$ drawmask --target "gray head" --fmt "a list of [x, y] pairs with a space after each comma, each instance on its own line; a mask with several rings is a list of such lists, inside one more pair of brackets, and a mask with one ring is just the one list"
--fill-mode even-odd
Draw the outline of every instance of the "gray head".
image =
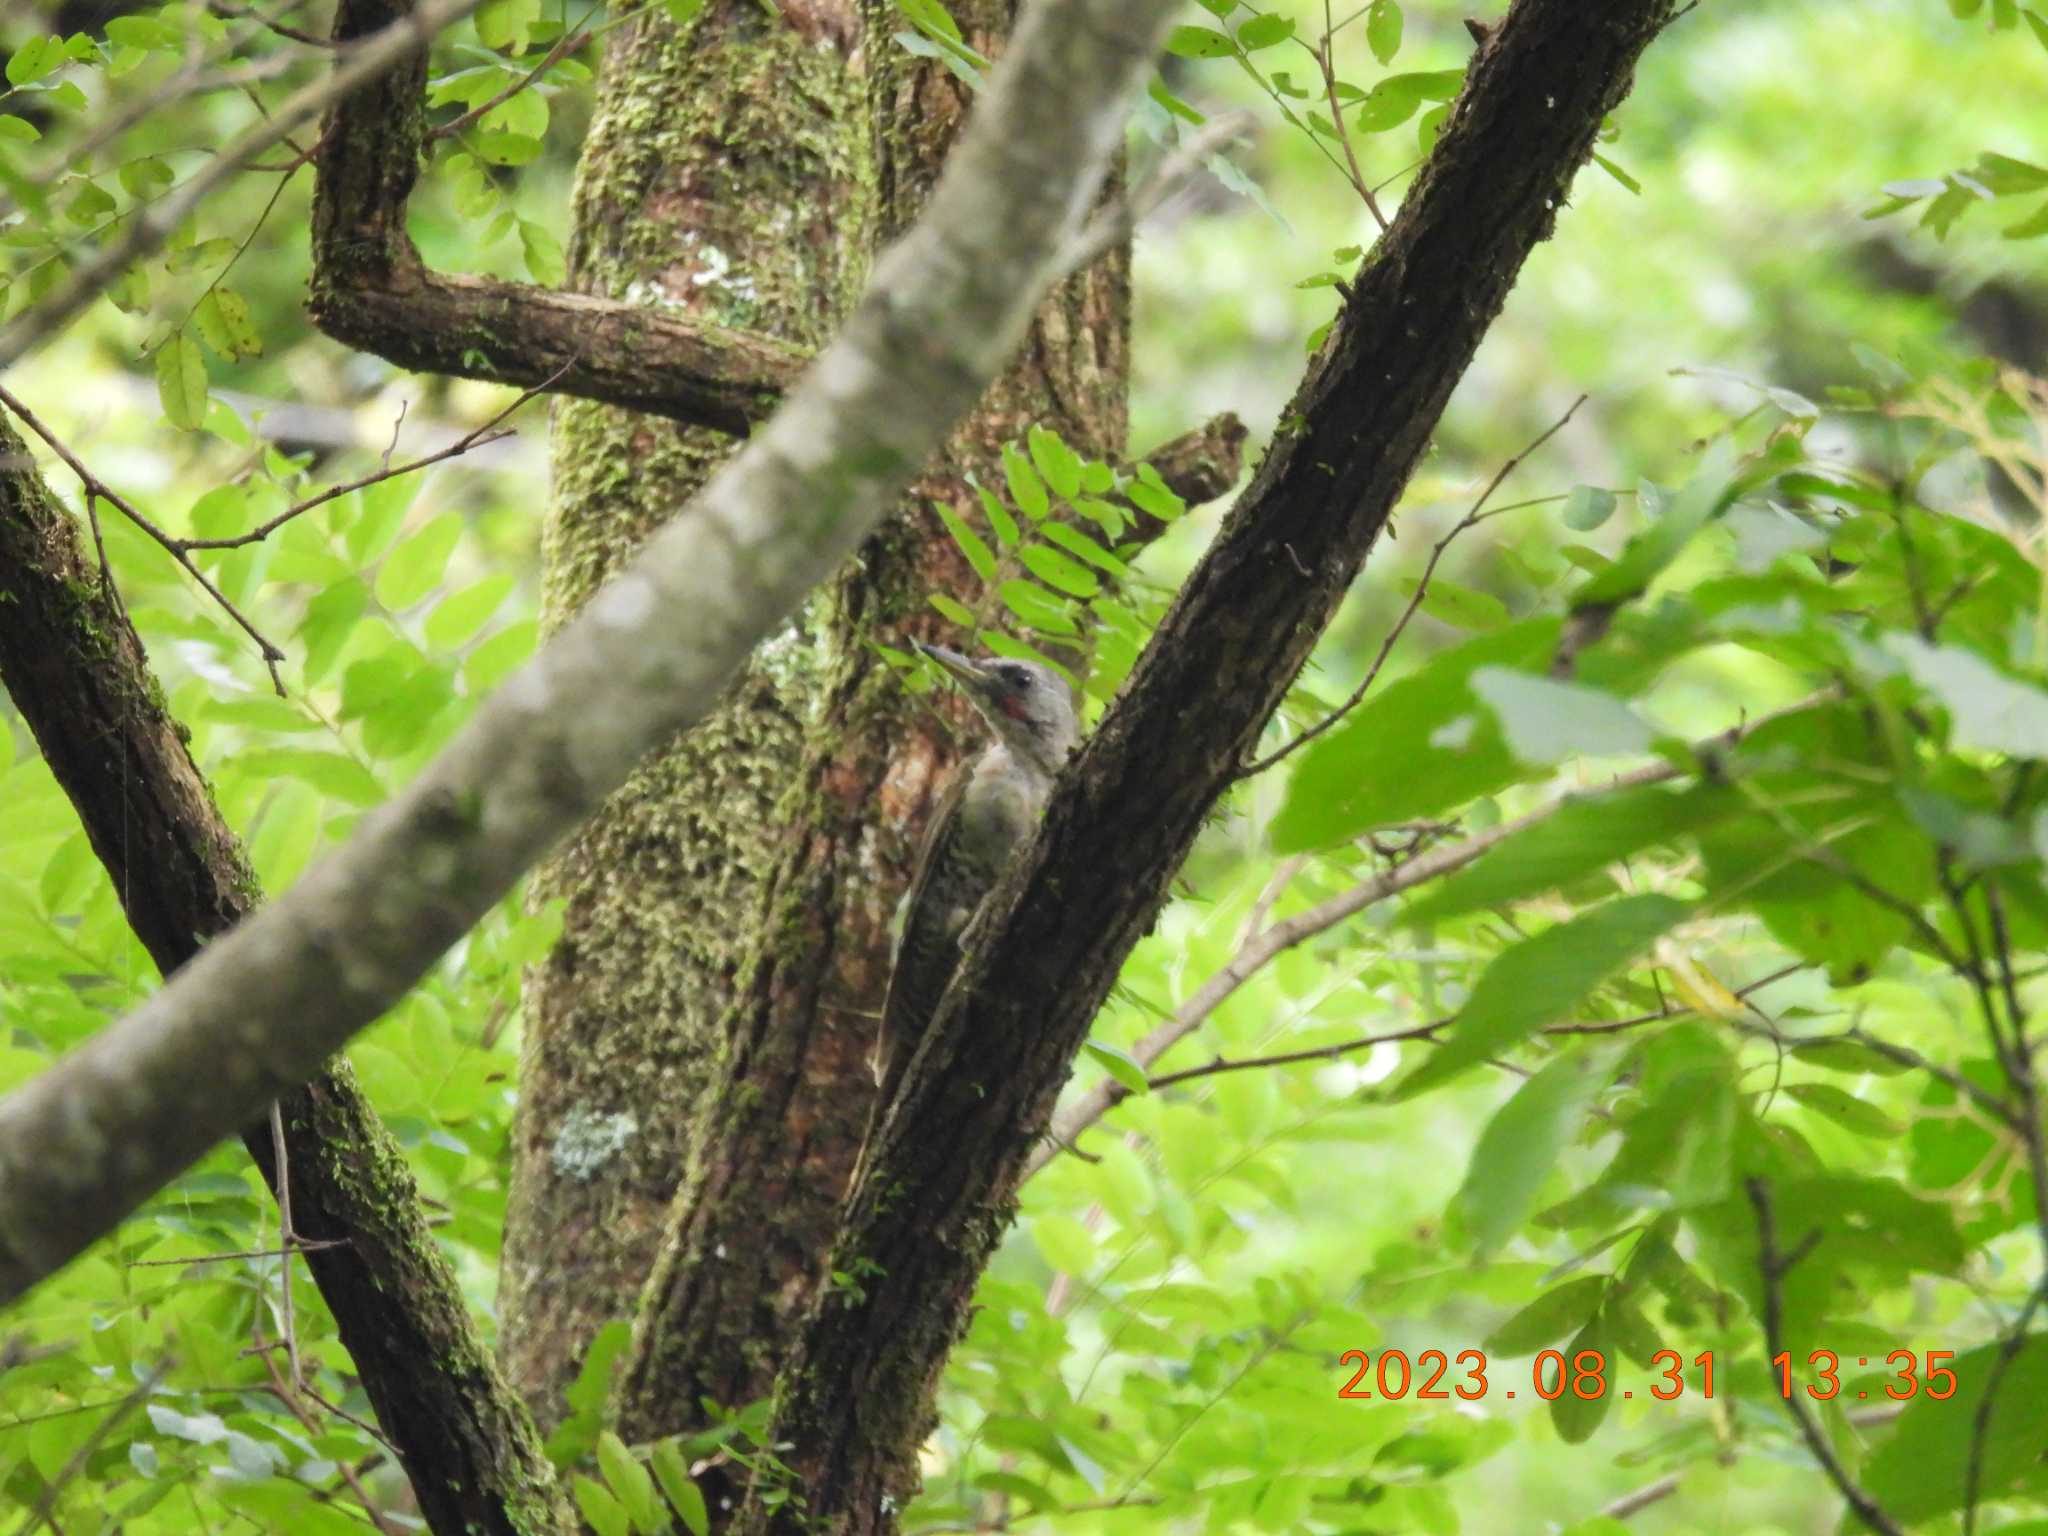
[[1011, 753], [1050, 774], [1058, 771], [1079, 741], [1078, 717], [1069, 685], [1058, 672], [1035, 661], [996, 657], [973, 659], [943, 647], [913, 642], [919, 650], [959, 682], [963, 690]]

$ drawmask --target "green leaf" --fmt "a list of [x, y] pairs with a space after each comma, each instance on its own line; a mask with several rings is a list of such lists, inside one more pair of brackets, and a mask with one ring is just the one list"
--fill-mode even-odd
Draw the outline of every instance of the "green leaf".
[[[1561, 1441], [1568, 1445], [1582, 1444], [1593, 1435], [1619, 1392], [1612, 1375], [1621, 1360], [1606, 1329], [1604, 1315], [1597, 1314], [1571, 1341], [1560, 1348], [1564, 1359], [1560, 1381], [1563, 1390], [1547, 1404], [1550, 1420]], [[1584, 1363], [1593, 1367], [1592, 1373], [1580, 1370], [1581, 1357], [1591, 1355]]]
[[933, 607], [950, 621], [971, 631], [975, 624], [975, 618], [970, 610], [946, 594], [934, 592], [928, 595], [928, 601]]
[[1133, 1095], [1144, 1095], [1150, 1092], [1149, 1078], [1145, 1068], [1126, 1051], [1103, 1042], [1091, 1040], [1084, 1043], [1083, 1050], [1106, 1069], [1108, 1075]]
[[941, 503], [933, 503], [934, 510], [978, 577], [985, 582], [994, 580], [997, 570], [995, 557], [986, 544], [953, 509]]
[[1400, 5], [1394, 0], [1374, 0], [1367, 19], [1367, 38], [1369, 47], [1375, 58], [1382, 65], [1390, 63], [1400, 48], [1403, 36], [1404, 17]]
[[1448, 117], [1450, 109], [1447, 104], [1439, 104], [1422, 115], [1417, 122], [1417, 137], [1419, 152], [1426, 156], [1433, 152], [1442, 128]]
[[1708, 520], [1731, 496], [1736, 460], [1734, 445], [1724, 437], [1709, 450], [1698, 472], [1647, 529], [1635, 536], [1612, 564], [1580, 586], [1571, 601], [1574, 609], [1625, 602], [1639, 595], [1685, 548]]
[[513, 134], [537, 140], [544, 139], [550, 120], [550, 113], [546, 98], [538, 91], [526, 86], [484, 114], [479, 120], [479, 127], [482, 132]]
[[436, 605], [426, 620], [424, 634], [429, 644], [438, 649], [454, 649], [467, 642], [498, 609], [517, 583], [512, 575], [500, 572], [469, 587], [450, 593]]
[[1185, 514], [1187, 507], [1185, 502], [1165, 484], [1155, 468], [1149, 464], [1140, 463], [1132, 480], [1123, 487], [1123, 494], [1142, 511], [1163, 522], [1171, 522]]
[[671, 1437], [654, 1443], [650, 1458], [653, 1473], [672, 1506], [692, 1536], [708, 1536], [709, 1526], [707, 1506], [701, 1491], [690, 1477], [688, 1463], [675, 1439]]
[[153, 156], [126, 162], [118, 168], [117, 178], [124, 190], [137, 199], [148, 199], [172, 185], [175, 180], [175, 172], [160, 158]]
[[1545, 1293], [1511, 1316], [1486, 1337], [1483, 1347], [1489, 1355], [1516, 1356], [1531, 1354], [1585, 1325], [1595, 1313], [1611, 1282], [1607, 1276], [1591, 1275], [1572, 1280]]
[[653, 1479], [615, 1432], [607, 1428], [599, 1436], [597, 1446], [598, 1463], [610, 1491], [617, 1497], [640, 1536], [660, 1536], [671, 1527], [671, 1521], [659, 1498]]
[[1478, 981], [1444, 1041], [1400, 1087], [1398, 1098], [1412, 1098], [1512, 1046], [1544, 1026], [1563, 1019], [1691, 910], [1689, 904], [1661, 894], [1622, 897], [1520, 942], [1496, 956]]
[[1041, 536], [1117, 579], [1128, 575], [1128, 566], [1086, 534], [1063, 523], [1048, 521], [1037, 530]]
[[1230, 55], [1236, 51], [1236, 45], [1228, 35], [1211, 28], [1189, 25], [1181, 25], [1173, 28], [1165, 43], [1166, 51], [1180, 57], [1191, 58], [1210, 58]]
[[1912, 1070], [1907, 1065], [1856, 1041], [1840, 1039], [1820, 1039], [1802, 1042], [1791, 1047], [1790, 1056], [1804, 1064], [1819, 1069], [1857, 1075], [1897, 1076]]
[[[1468, 630], [1491, 630], [1509, 622], [1511, 616], [1501, 600], [1489, 593], [1438, 578], [1433, 580], [1424, 592], [1420, 605], [1421, 611], [1442, 622]], [[1403, 589], [1413, 594], [1418, 584], [1418, 578], [1409, 578], [1402, 583]]]
[[1035, 423], [1028, 431], [1027, 440], [1030, 458], [1053, 493], [1068, 500], [1078, 497], [1082, 490], [1082, 461], [1057, 434]]
[[262, 340], [254, 325], [249, 304], [238, 292], [218, 285], [201, 300], [194, 310], [194, 321], [207, 344], [226, 361], [234, 361], [263, 354]]
[[1346, 719], [1300, 752], [1271, 834], [1277, 852], [1290, 853], [1331, 846], [1382, 825], [1435, 814], [1512, 784], [1520, 772], [1489, 712], [1481, 708], [1468, 687], [1473, 673], [1488, 665], [1539, 668], [1547, 664], [1561, 631], [1556, 618], [1521, 621], [1438, 655], [1416, 671], [1368, 696]]
[[1296, 24], [1292, 19], [1269, 13], [1252, 18], [1242, 25], [1237, 32], [1238, 43], [1246, 52], [1255, 51], [1274, 46], [1291, 38], [1295, 34]]
[[896, 8], [922, 30], [957, 43], [962, 41], [962, 34], [957, 23], [941, 0], [895, 0]]
[[451, 510], [432, 520], [404, 541], [385, 559], [377, 575], [374, 591], [379, 603], [393, 612], [407, 609], [428, 595], [439, 584], [464, 528], [461, 514]]
[[489, 164], [504, 166], [518, 166], [530, 163], [538, 158], [545, 146], [540, 139], [526, 135], [503, 132], [480, 132], [466, 139], [477, 159]]
[[208, 393], [207, 367], [198, 344], [182, 331], [164, 343], [156, 354], [155, 371], [159, 397], [167, 419], [184, 430], [196, 430], [204, 419]]
[[1422, 98], [1415, 86], [1413, 76], [1398, 75], [1386, 77], [1376, 84], [1359, 105], [1356, 114], [1356, 122], [1363, 131], [1370, 133], [1382, 132], [1399, 125], [1415, 113], [1420, 106]]
[[1050, 501], [1046, 490], [1026, 456], [1019, 452], [1015, 444], [1007, 443], [1003, 446], [1002, 455], [1006, 480], [1014, 503], [1034, 522], [1042, 520], [1050, 511]]
[[1003, 548], [1014, 548], [1019, 542], [1021, 535], [1017, 524], [1006, 506], [990, 490], [977, 484], [976, 489], [985, 515], [998, 542]]
[[530, 658], [538, 645], [539, 625], [531, 619], [511, 625], [487, 639], [475, 648], [462, 664], [462, 675], [466, 687], [472, 694], [487, 692]]
[[1068, 602], [1053, 595], [1031, 581], [1019, 579], [1002, 582], [997, 591], [1005, 605], [1030, 628], [1050, 634], [1065, 636], [1078, 635], [1079, 629]]
[[61, 39], [53, 35], [31, 38], [10, 56], [5, 72], [8, 84], [18, 87], [34, 83], [66, 63]]
[[1052, 1213], [1037, 1218], [1030, 1223], [1032, 1240], [1046, 1262], [1054, 1269], [1079, 1278], [1087, 1275], [1095, 1263], [1095, 1242], [1093, 1236], [1079, 1220], [1067, 1215]]
[[10, 114], [0, 114], [0, 139], [22, 142], [34, 142], [42, 137], [40, 130], [26, 119]]
[[2042, 205], [2031, 215], [2005, 228], [2002, 232], [2002, 237], [2008, 239], [2027, 239], [2048, 235], [2048, 201], [2044, 201]]
[[1606, 793], [1591, 792], [1571, 798], [1556, 812], [1506, 839], [1403, 912], [1404, 921], [1419, 927], [1477, 909], [1501, 906], [1564, 887], [1657, 843], [1667, 843], [1737, 812], [1742, 803], [1732, 790], [1717, 785], [1690, 788], [1653, 784]]
[[1565, 526], [1576, 531], [1590, 531], [1599, 527], [1609, 520], [1617, 506], [1617, 499], [1613, 492], [1599, 487], [1582, 485], [1574, 488], [1567, 500], [1562, 519]]
[[1032, 543], [1023, 547], [1019, 556], [1027, 569], [1049, 586], [1073, 596], [1084, 598], [1093, 597], [1100, 589], [1100, 580], [1083, 566], [1062, 552], [1045, 544]]
[[1579, 756], [1631, 755], [1645, 751], [1652, 741], [1652, 731], [1625, 702], [1599, 689], [1497, 666], [1476, 670], [1469, 681], [1473, 692], [1495, 713], [1510, 751], [1524, 763], [1554, 765]]
[[530, 31], [541, 15], [541, 0], [484, 0], [475, 13], [473, 23], [479, 38], [490, 48], [512, 53], [522, 53], [528, 48]]
[[1786, 1086], [1782, 1091], [1788, 1098], [1856, 1135], [1893, 1139], [1906, 1129], [1899, 1121], [1876, 1106], [1829, 1084], [1801, 1083]]
[[1482, 1257], [1503, 1243], [1524, 1222], [1563, 1149], [1571, 1142], [1587, 1109], [1611, 1074], [1613, 1053], [1595, 1048], [1570, 1051], [1538, 1072], [1493, 1116], [1482, 1133], [1454, 1203]]
[[1206, 116], [1167, 88], [1163, 81], [1156, 74], [1147, 87], [1147, 96], [1171, 116], [1198, 126], [1206, 122]]
[[2048, 19], [2029, 7], [2021, 12], [2023, 17], [2036, 39], [2044, 49], [2048, 49]]
[[555, 287], [565, 282], [567, 274], [566, 259], [560, 242], [546, 227], [528, 219], [520, 218], [518, 224], [525, 264], [534, 281], [544, 286]]
[[1916, 682], [1950, 713], [1952, 744], [1956, 748], [2031, 758], [2048, 757], [2048, 692], [2009, 677], [1972, 651], [1956, 645], [1931, 645], [1912, 634], [1896, 633], [1884, 637], [1885, 648], [1902, 661]]
[[[1908, 1524], [1926, 1521], [1963, 1506], [1978, 1420], [2001, 1345], [1986, 1345], [1940, 1363], [1956, 1375], [1954, 1396], [1938, 1400], [1922, 1393], [1908, 1402], [1891, 1435], [1879, 1444], [1859, 1472], [1864, 1487], [1895, 1519]], [[1993, 1502], [2026, 1485], [2044, 1450], [2040, 1404], [2048, 1399], [2048, 1335], [2035, 1333], [2025, 1338], [2005, 1371], [1981, 1439], [1978, 1498]]]
[[1641, 183], [1609, 158], [1594, 150], [1591, 158], [1615, 180], [1631, 193], [1639, 196], [1642, 191]]
[[577, 1474], [572, 1483], [575, 1502], [584, 1519], [599, 1536], [630, 1536], [631, 1523], [625, 1509], [603, 1486], [586, 1476]]

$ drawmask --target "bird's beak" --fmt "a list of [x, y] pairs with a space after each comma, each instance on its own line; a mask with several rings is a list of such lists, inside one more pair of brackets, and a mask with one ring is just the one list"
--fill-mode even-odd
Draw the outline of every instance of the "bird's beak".
[[930, 659], [962, 685], [972, 699], [987, 699], [990, 694], [990, 681], [979, 665], [970, 658], [948, 648], [913, 640], [913, 644], [918, 651]]

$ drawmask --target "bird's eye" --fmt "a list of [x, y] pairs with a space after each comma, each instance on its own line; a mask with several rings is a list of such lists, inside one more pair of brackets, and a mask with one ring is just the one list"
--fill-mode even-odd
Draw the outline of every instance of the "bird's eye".
[[1022, 668], [1012, 668], [1009, 674], [1012, 684], [1020, 691], [1028, 691], [1033, 683], [1030, 673]]

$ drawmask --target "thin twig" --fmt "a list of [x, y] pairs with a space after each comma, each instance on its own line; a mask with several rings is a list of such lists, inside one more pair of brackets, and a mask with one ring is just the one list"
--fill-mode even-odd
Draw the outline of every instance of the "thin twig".
[[4, 386], [0, 386], [0, 401], [69, 466], [81, 482], [88, 503], [95, 495], [121, 511], [133, 524], [154, 539], [257, 644], [279, 698], [287, 696], [277, 665], [286, 654], [267, 638], [193, 561], [179, 542], [153, 522], [131, 502], [100, 480], [53, 432]]
[[[1167, 1019], [1130, 1048], [1134, 1060], [1147, 1069], [1204, 1022], [1218, 1007], [1281, 953], [1390, 898], [1466, 867], [1501, 843], [1568, 808], [1605, 794], [1667, 782], [1681, 777], [1684, 770], [1668, 761], [1658, 761], [1617, 776], [1599, 790], [1574, 792], [1457, 843], [1442, 844], [1393, 869], [1380, 872], [1355, 887], [1246, 938], [1230, 961], [1214, 974]], [[1056, 1144], [1070, 1145], [1128, 1096], [1131, 1091], [1106, 1076], [1055, 1116], [1048, 1133]], [[1830, 689], [1737, 725], [1694, 744], [1694, 757], [1707, 757], [1737, 743], [1762, 725], [1800, 712], [1834, 692]], [[1039, 1146], [1028, 1161], [1025, 1178], [1039, 1171], [1055, 1157], [1058, 1147]]]
[[[1768, 1182], [1758, 1176], [1745, 1179], [1745, 1187], [1758, 1224], [1759, 1265], [1763, 1282], [1763, 1323], [1767, 1356], [1774, 1357], [1785, 1350], [1782, 1336], [1783, 1278], [1821, 1239], [1819, 1227], [1810, 1232], [1790, 1253], [1780, 1253]], [[1785, 1398], [1787, 1408], [1810, 1452], [1860, 1520], [1881, 1536], [1904, 1536], [1903, 1530], [1879, 1504], [1856, 1483], [1841, 1462], [1818, 1422], [1795, 1392]]]
[[1337, 95], [1337, 79], [1333, 64], [1333, 41], [1336, 29], [1332, 26], [1330, 0], [1324, 0], [1325, 32], [1321, 47], [1313, 50], [1323, 77], [1334, 130], [1341, 146], [1352, 183], [1383, 233], [1389, 228], [1388, 223], [1358, 162]]
[[1663, 1500], [1676, 1492], [1683, 1477], [1683, 1472], [1673, 1472], [1615, 1499], [1601, 1509], [1600, 1514], [1605, 1518], [1618, 1521], [1627, 1519], [1634, 1514]]
[[[396, 1453], [383, 1437], [354, 1417], [336, 1409], [307, 1384], [296, 1377], [289, 1384], [279, 1375], [273, 1357], [265, 1351], [261, 1357], [268, 1377], [267, 1389], [293, 1415], [309, 1436], [321, 1434], [324, 1426], [306, 1407], [301, 1396], [310, 1397], [321, 1407], [365, 1428], [395, 1457]], [[385, 1536], [401, 1536], [361, 1484], [359, 1473], [345, 1461], [336, 1461], [336, 1470], [354, 1495], [374, 1528]]]
[[594, 7], [556, 42], [524, 76], [449, 122], [429, 130], [425, 136], [428, 143], [456, 135], [496, 107], [532, 86], [542, 75], [583, 41], [591, 18], [599, 12]]
[[165, 1377], [171, 1365], [168, 1358], [154, 1366], [133, 1391], [120, 1400], [80, 1443], [58, 1474], [50, 1483], [39, 1503], [13, 1536], [29, 1536], [45, 1523], [56, 1529], [53, 1512], [65, 1488], [82, 1470], [92, 1454], [118, 1424], [131, 1414]]
[[[1420, 1038], [1430, 1039], [1457, 1021], [1453, 1013], [1419, 1025], [1324, 1046], [1249, 1058], [1228, 1059], [1219, 1057], [1205, 1065], [1148, 1078], [1148, 1087], [1153, 1090], [1222, 1073], [1290, 1065], [1321, 1059], [1332, 1059], [1387, 1043], [1398, 1043]], [[1544, 1035], [1560, 1036], [1612, 1034], [1668, 1021], [1695, 1011], [1688, 1006], [1666, 1006], [1655, 1011], [1645, 1012], [1617, 1020], [1549, 1025], [1539, 1032]], [[1802, 961], [1782, 967], [1736, 991], [1735, 996], [1747, 996], [1806, 968]]]
[[1442, 555], [1459, 535], [1483, 520], [1483, 509], [1493, 494], [1511, 473], [1567, 424], [1589, 397], [1581, 393], [1559, 419], [1501, 466], [1465, 516], [1435, 544], [1409, 603], [1383, 641], [1362, 682], [1338, 709], [1271, 753], [1239, 769], [1236, 776], [1239, 780], [1264, 772], [1334, 726], [1361, 702], [1384, 666], [1392, 649], [1419, 608]]
[[[307, 46], [325, 49], [335, 47], [334, 40], [285, 25], [273, 16], [262, 13], [253, 8], [230, 4], [225, 0], [209, 0], [209, 11], [224, 19], [250, 19], [276, 35]], [[298, 7], [292, 4], [284, 8], [285, 14]]]
[[2005, 1338], [1987, 1376], [1984, 1391], [1975, 1409], [1966, 1468], [1963, 1507], [1965, 1536], [1975, 1536], [1978, 1504], [1981, 1492], [1982, 1466], [1993, 1411], [2006, 1374], [2030, 1335], [2029, 1330], [2034, 1317], [2048, 1297], [2048, 1273], [2044, 1273]]
[[442, 449], [393, 468], [388, 464], [371, 474], [329, 488], [290, 507], [255, 528], [238, 535], [209, 539], [177, 539], [174, 546], [178, 551], [233, 549], [262, 541], [286, 523], [337, 498], [396, 477], [409, 474], [513, 435], [510, 429], [498, 430], [501, 423], [532, 399], [550, 390], [567, 372], [581, 361], [580, 355], [567, 361], [546, 379], [528, 389], [483, 424]]
[[1456, 1022], [1458, 1016], [1453, 1013], [1419, 1025], [1342, 1042], [1337, 1044], [1251, 1058], [1226, 1059], [1219, 1057], [1204, 1065], [1148, 1078], [1149, 1089], [1156, 1090], [1188, 1081], [1231, 1072], [1281, 1066], [1322, 1059], [1331, 1059], [1384, 1044], [1431, 1037]]
[[296, 1389], [303, 1377], [296, 1336], [291, 1278], [291, 1250], [297, 1238], [293, 1227], [287, 1144], [281, 1104], [273, 1100], [269, 1112], [275, 1174], [275, 1193], [278, 1206], [281, 1256], [279, 1266], [281, 1293], [280, 1320], [287, 1351], [291, 1384]]
[[1250, 131], [1255, 121], [1248, 112], [1230, 112], [1214, 117], [1173, 149], [1137, 187], [1101, 209], [1065, 243], [1053, 260], [1053, 271], [1064, 275], [1079, 271], [1117, 245], [1130, 238], [1139, 222], [1158, 206], [1171, 191], [1195, 172], [1209, 156]]
[[288, 1247], [275, 1249], [255, 1249], [150, 1260], [127, 1261], [125, 1268], [172, 1266], [186, 1266], [238, 1260], [275, 1258], [290, 1253], [309, 1253], [349, 1245], [350, 1239], [303, 1239], [294, 1235]]

